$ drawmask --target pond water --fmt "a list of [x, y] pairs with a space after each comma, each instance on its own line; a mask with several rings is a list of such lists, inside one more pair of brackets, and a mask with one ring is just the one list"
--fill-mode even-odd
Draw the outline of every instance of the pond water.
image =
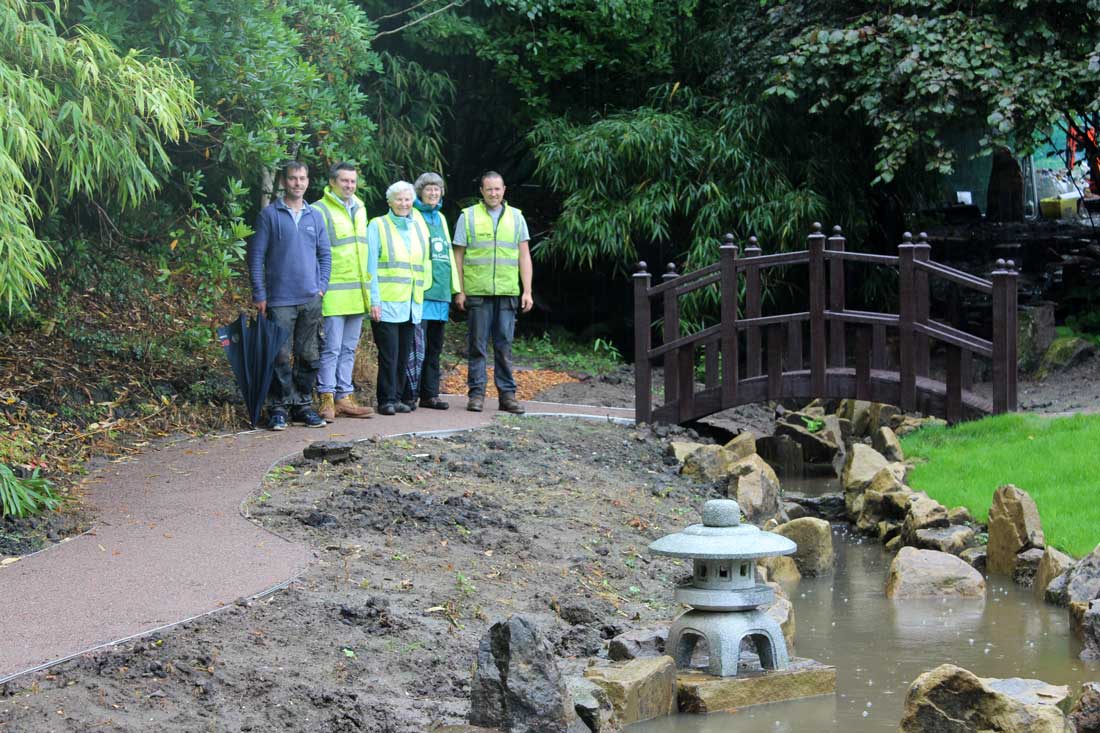
[[888, 600], [883, 592], [891, 558], [876, 540], [859, 538], [842, 525], [833, 525], [837, 567], [832, 577], [806, 578], [790, 593], [795, 609], [796, 634], [794, 654], [837, 667], [837, 695], [750, 707], [733, 714], [679, 715], [629, 726], [630, 733], [754, 733], [843, 731], [849, 733], [897, 731], [908, 687], [920, 674], [944, 663], [953, 663], [983, 677], [1034, 677], [1052, 684], [1068, 684], [1075, 694], [1082, 682], [1097, 679], [1098, 665], [1078, 660], [1080, 646], [1070, 631], [1067, 610], [1035, 601], [1030, 589], [1019, 588], [1008, 578], [988, 577], [985, 599]]

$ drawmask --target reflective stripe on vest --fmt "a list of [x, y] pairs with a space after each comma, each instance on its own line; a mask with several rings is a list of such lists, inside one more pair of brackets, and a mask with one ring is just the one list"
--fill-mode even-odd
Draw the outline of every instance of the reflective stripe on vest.
[[406, 240], [388, 215], [375, 218], [380, 238], [379, 262], [377, 272], [381, 298], [385, 302], [404, 302], [411, 298], [418, 303], [422, 302], [425, 285], [425, 262], [427, 258], [429, 234], [423, 221], [412, 218], [408, 225], [416, 234], [415, 240], [410, 236], [407, 245]]
[[327, 316], [360, 314], [369, 311], [371, 304], [369, 284], [371, 279], [367, 269], [368, 253], [366, 232], [367, 220], [364, 205], [356, 199], [357, 206], [353, 218], [349, 213], [343, 201], [327, 186], [323, 198], [314, 204], [323, 215], [330, 242], [332, 258], [332, 269], [329, 285], [322, 304], [322, 314]]
[[467, 243], [463, 263], [463, 276], [464, 290], [467, 295], [519, 295], [519, 239], [520, 231], [516, 217], [522, 212], [505, 204], [498, 220], [495, 224], [483, 202], [463, 210]]

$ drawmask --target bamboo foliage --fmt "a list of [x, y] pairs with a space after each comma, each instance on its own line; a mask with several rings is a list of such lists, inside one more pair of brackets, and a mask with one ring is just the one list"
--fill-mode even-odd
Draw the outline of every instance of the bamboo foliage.
[[17, 307], [28, 308], [35, 289], [45, 285], [44, 271], [54, 260], [49, 244], [37, 235], [36, 222], [62, 199], [79, 195], [116, 201], [123, 207], [136, 206], [158, 188], [157, 170], [170, 165], [162, 142], [183, 137], [196, 112], [193, 86], [171, 63], [134, 52], [119, 54], [107, 40], [81, 27], [62, 29], [54, 8], [24, 0], [0, 0], [0, 300], [10, 313]]

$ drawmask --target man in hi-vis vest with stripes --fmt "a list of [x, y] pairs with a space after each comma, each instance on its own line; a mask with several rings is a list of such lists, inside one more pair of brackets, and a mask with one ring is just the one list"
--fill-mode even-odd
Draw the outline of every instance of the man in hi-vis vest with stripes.
[[504, 200], [505, 186], [501, 174], [489, 170], [480, 177], [481, 202], [463, 210], [455, 226], [453, 242], [456, 266], [460, 276], [460, 292], [454, 296], [457, 307], [468, 312], [468, 410], [476, 412], [483, 410], [487, 379], [488, 344], [491, 334], [494, 353], [494, 382], [499, 394], [499, 409], [521, 415], [525, 409], [515, 398], [516, 386], [512, 372], [511, 357], [516, 311], [529, 312], [533, 306], [532, 287], [532, 264], [529, 247], [529, 231], [521, 211], [507, 205]]

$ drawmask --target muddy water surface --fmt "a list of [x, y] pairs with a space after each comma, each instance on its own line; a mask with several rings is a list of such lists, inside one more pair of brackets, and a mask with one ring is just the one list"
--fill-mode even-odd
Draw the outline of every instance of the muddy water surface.
[[1053, 684], [1069, 684], [1075, 694], [1081, 682], [1097, 679], [1100, 670], [1077, 659], [1080, 647], [1071, 634], [1066, 610], [1035, 601], [1029, 589], [1021, 589], [1006, 578], [988, 578], [985, 599], [916, 600], [890, 601], [883, 595], [890, 557], [877, 541], [860, 539], [841, 527], [833, 527], [838, 570], [830, 577], [803, 580], [790, 596], [795, 608], [796, 630], [795, 653], [837, 667], [837, 695], [747, 708], [733, 715], [682, 715], [630, 726], [629, 733], [715, 733], [735, 730], [739, 733], [834, 731], [861, 733], [897, 731], [907, 689], [918, 675], [943, 663], [953, 663], [984, 677], [1034, 677]]

